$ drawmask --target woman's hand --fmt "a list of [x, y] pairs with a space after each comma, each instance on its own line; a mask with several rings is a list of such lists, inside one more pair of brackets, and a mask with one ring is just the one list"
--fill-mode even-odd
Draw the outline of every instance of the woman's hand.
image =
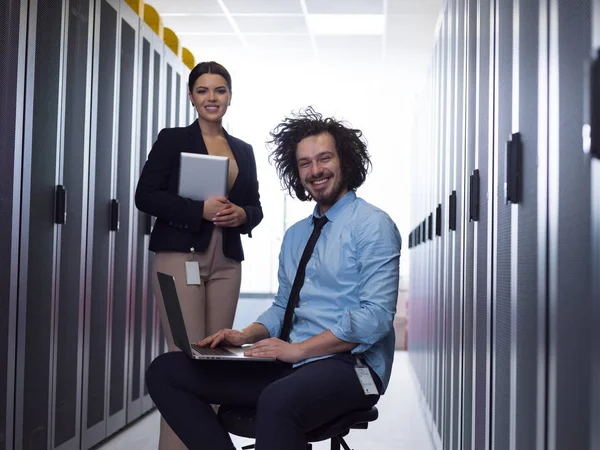
[[223, 196], [216, 196], [208, 199], [204, 201], [203, 218], [209, 221], [213, 221], [217, 214], [230, 204], [229, 200]]
[[230, 329], [223, 329], [200, 341], [196, 344], [201, 347], [208, 347], [215, 348], [218, 346], [233, 346], [240, 347], [248, 342], [249, 338], [244, 332]]
[[284, 362], [293, 364], [306, 359], [302, 349], [301, 344], [292, 344], [276, 338], [266, 338], [245, 349], [244, 354], [247, 356], [274, 358]]
[[244, 209], [230, 202], [227, 203], [216, 215], [213, 220], [215, 225], [221, 227], [237, 227], [242, 225], [247, 222], [247, 218], [246, 213]]

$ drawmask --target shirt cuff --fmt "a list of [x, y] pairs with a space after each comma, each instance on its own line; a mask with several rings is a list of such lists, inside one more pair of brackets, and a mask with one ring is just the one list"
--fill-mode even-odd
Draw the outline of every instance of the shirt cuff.
[[260, 315], [254, 322], [261, 324], [266, 328], [269, 333], [270, 337], [277, 337], [279, 334], [281, 328], [281, 324], [279, 318], [273, 314], [272, 315], [268, 309]]
[[351, 314], [348, 309], [345, 309], [342, 314], [341, 320], [333, 327], [331, 329], [332, 334], [342, 341], [359, 344], [350, 352], [353, 354], [358, 354], [363, 353], [370, 349], [373, 344], [364, 343], [364, 339], [360, 339], [353, 330], [352, 323]]
[[359, 344], [358, 346], [354, 348], [351, 352], [353, 355], [360, 354], [362, 354], [369, 350], [372, 346], [372, 344]]
[[[336, 324], [331, 330], [332, 334], [341, 340], [346, 342], [357, 343], [356, 341], [357, 339], [351, 337], [350, 333], [345, 333], [342, 329], [340, 324]], [[372, 344], [358, 343], [357, 347], [356, 347], [350, 352], [353, 354], [360, 354], [364, 353], [372, 347]]]

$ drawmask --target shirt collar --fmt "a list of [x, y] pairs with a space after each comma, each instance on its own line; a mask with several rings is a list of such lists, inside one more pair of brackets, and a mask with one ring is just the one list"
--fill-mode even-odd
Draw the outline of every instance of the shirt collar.
[[[353, 202], [356, 198], [356, 193], [352, 190], [351, 190], [337, 201], [325, 214], [329, 221], [335, 221], [339, 214], [344, 210], [346, 206]], [[315, 205], [313, 212], [313, 216], [318, 218], [320, 217], [319, 212], [318, 205]]]

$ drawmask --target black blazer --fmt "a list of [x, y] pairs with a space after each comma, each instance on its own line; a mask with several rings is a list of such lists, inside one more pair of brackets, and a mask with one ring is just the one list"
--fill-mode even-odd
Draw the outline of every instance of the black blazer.
[[[157, 218], [150, 239], [150, 250], [155, 252], [166, 251], [189, 252], [192, 247], [198, 252], [206, 250], [215, 224], [202, 218], [204, 202], [181, 197], [177, 195], [181, 152], [208, 154], [198, 123], [194, 121], [189, 127], [164, 129], [160, 132], [141, 173], [136, 190], [135, 201], [138, 209]], [[251, 230], [261, 222], [263, 215], [259, 194], [255, 159], [251, 145], [224, 132], [225, 136], [235, 158], [239, 171], [238, 175], [228, 195], [228, 199], [245, 210], [248, 222], [237, 228], [223, 227], [223, 252], [226, 257], [239, 261], [244, 259], [240, 233], [251, 235]]]

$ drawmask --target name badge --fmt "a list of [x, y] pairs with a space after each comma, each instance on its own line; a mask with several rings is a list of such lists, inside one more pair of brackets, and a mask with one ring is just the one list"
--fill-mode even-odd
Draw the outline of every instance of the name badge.
[[357, 365], [355, 368], [359, 381], [364, 391], [365, 395], [379, 395], [379, 393], [369, 369], [369, 368], [364, 366], [357, 357]]
[[194, 261], [186, 261], [185, 263], [186, 273], [186, 277], [187, 285], [201, 285], [201, 281], [200, 274], [199, 265], [197, 261], [193, 260]]

